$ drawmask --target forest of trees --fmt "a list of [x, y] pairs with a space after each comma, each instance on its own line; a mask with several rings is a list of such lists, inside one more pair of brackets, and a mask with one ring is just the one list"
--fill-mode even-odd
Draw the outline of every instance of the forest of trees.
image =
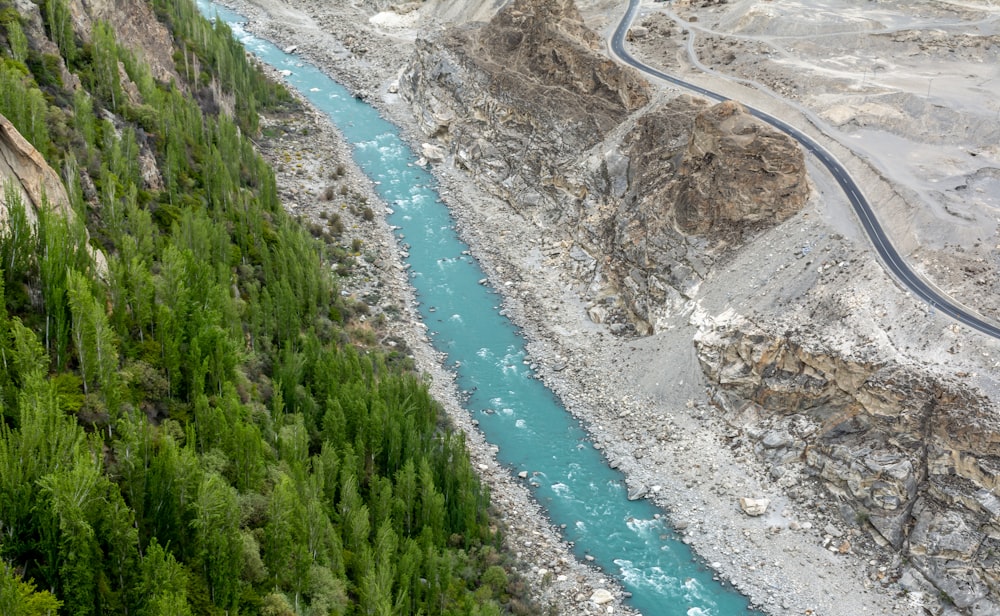
[[[67, 0], [45, 0], [38, 6], [51, 47], [28, 39], [25, 19], [8, 0], [0, 0], [0, 110], [64, 177], [74, 217], [41, 210], [35, 226], [12, 184], [1, 188], [9, 210], [0, 235], [0, 609], [4, 616], [128, 614], [142, 616], [201, 614], [499, 614], [531, 611], [499, 548], [501, 539], [487, 515], [488, 497], [471, 467], [462, 436], [450, 431], [420, 377], [376, 348], [354, 346], [346, 327], [357, 308], [339, 297], [333, 275], [335, 255], [282, 210], [272, 173], [245, 136], [256, 134], [259, 110], [295, 110], [292, 98], [250, 64], [226, 25], [201, 19], [190, 0], [154, 0], [154, 10], [174, 36], [179, 83], [159, 83], [106, 23], [97, 23], [86, 41], [75, 31]], [[143, 176], [142, 153], [153, 155], [163, 181], [154, 189]], [[213, 92], [222, 91], [235, 102], [233, 114], [222, 113]], [[79, 78], [79, 90], [63, 84], [67, 73]]]

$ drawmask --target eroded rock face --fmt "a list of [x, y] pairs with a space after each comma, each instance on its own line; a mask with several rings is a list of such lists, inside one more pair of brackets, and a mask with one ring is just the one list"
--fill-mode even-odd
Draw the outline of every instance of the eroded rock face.
[[[47, 207], [60, 216], [71, 218], [75, 216], [66, 189], [59, 176], [48, 164], [43, 157], [17, 130], [6, 117], [0, 114], [0, 225], [6, 224], [8, 216], [7, 189], [11, 188], [21, 200], [30, 225], [36, 227], [38, 220], [38, 211], [43, 207]], [[108, 268], [106, 255], [100, 250], [93, 247], [88, 242], [87, 249], [95, 263], [97, 275], [107, 276]]]
[[[37, 210], [43, 207], [44, 202], [63, 215], [72, 215], [66, 190], [59, 176], [48, 164], [41, 155], [16, 129], [5, 116], [0, 115], [0, 184], [12, 186], [23, 202], [30, 221], [33, 225], [37, 222]], [[0, 186], [0, 221], [7, 218], [4, 187]]]
[[648, 86], [638, 75], [597, 53], [601, 42], [584, 24], [571, 0], [519, 0], [502, 9], [490, 23], [453, 28], [436, 39], [417, 41], [417, 50], [400, 79], [399, 92], [413, 103], [425, 134], [447, 146], [456, 164], [469, 170], [489, 189], [529, 216], [549, 221], [576, 216], [560, 199], [567, 195], [570, 204], [587, 194], [586, 180], [573, 173], [581, 153], [592, 147], [636, 109], [648, 103]]
[[453, 28], [431, 40], [418, 41], [416, 52], [399, 79], [399, 93], [413, 104], [425, 135], [446, 149], [442, 162], [463, 168], [489, 192], [501, 198], [549, 235], [542, 240], [563, 247], [562, 262], [578, 279], [590, 304], [589, 313], [616, 333], [650, 333], [661, 319], [688, 303], [722, 251], [737, 245], [753, 232], [781, 222], [802, 208], [809, 193], [803, 157], [793, 141], [752, 118], [735, 102], [714, 106], [686, 95], [651, 105], [649, 85], [630, 68], [620, 66], [603, 55], [599, 38], [585, 26], [572, 0], [519, 0], [503, 8], [490, 23]]
[[793, 140], [748, 114], [738, 102], [729, 101], [710, 106], [703, 100], [683, 95], [643, 116], [630, 136], [629, 155], [634, 162], [638, 201], [645, 227], [674, 225], [684, 234], [704, 236], [714, 243], [734, 240], [745, 234], [783, 222], [802, 208], [809, 197], [808, 177], [802, 152]]
[[839, 501], [849, 523], [860, 523], [879, 543], [899, 552], [915, 571], [907, 578], [927, 580], [956, 606], [977, 613], [998, 613], [997, 590], [1000, 579], [1000, 525], [997, 521], [1000, 511], [1000, 458], [997, 454], [1000, 437], [1000, 413], [986, 399], [958, 382], [917, 372], [883, 359], [860, 356], [797, 343], [795, 334], [776, 335], [743, 322], [703, 328], [696, 339], [698, 357], [706, 376], [720, 388], [714, 399], [730, 423], [755, 443], [754, 449], [786, 487], [793, 489], [804, 475], [814, 477]]
[[128, 47], [148, 64], [154, 77], [162, 81], [183, 83], [174, 67], [171, 36], [167, 29], [156, 17], [150, 4], [133, 0], [74, 0], [68, 4], [74, 20], [74, 31], [85, 40], [89, 42], [94, 22], [105, 21], [110, 23], [116, 31], [119, 43]]
[[796, 143], [787, 136], [748, 114], [739, 103], [726, 100], [698, 114], [674, 184], [670, 193], [675, 209], [678, 226], [686, 233], [732, 235], [772, 226], [785, 220], [802, 208], [808, 199], [809, 190], [803, 153]]

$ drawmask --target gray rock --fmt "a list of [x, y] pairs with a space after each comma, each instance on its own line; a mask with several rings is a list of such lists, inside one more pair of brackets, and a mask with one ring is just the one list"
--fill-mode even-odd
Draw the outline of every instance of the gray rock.
[[627, 498], [631, 501], [639, 500], [647, 495], [649, 491], [648, 486], [644, 485], [640, 485], [629, 489]]

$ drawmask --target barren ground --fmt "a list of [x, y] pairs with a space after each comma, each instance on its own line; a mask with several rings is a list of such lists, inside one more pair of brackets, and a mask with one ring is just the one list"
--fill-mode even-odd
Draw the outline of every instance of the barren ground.
[[1000, 316], [995, 298], [1000, 290], [1000, 56], [1000, 7], [987, 0], [967, 2], [900, 2], [858, 3], [847, 0], [810, 0], [787, 2], [737, 0], [723, 4], [707, 1], [647, 4], [637, 23], [648, 28], [648, 35], [634, 39], [634, 51], [651, 63], [685, 73], [703, 75], [705, 71], [744, 85], [733, 94], [742, 100], [765, 98], [783, 117], [796, 112], [817, 131], [848, 147], [855, 157], [884, 177], [900, 198], [872, 199], [885, 226], [919, 271], [955, 298], [993, 318]]

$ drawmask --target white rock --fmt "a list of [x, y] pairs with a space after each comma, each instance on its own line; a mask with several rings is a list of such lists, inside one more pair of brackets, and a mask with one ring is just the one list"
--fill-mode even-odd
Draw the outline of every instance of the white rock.
[[638, 500], [644, 497], [648, 494], [648, 487], [645, 485], [640, 485], [629, 489], [627, 497], [629, 501], [633, 501]]
[[599, 605], [602, 605], [610, 602], [614, 600], [614, 598], [611, 592], [605, 589], [598, 589], [593, 592], [589, 600]]
[[744, 497], [739, 499], [739, 504], [744, 513], [750, 516], [759, 516], [765, 513], [770, 503], [769, 499], [763, 498], [757, 499]]
[[440, 146], [428, 143], [421, 143], [421, 153], [426, 160], [433, 162], [439, 162], [445, 159], [446, 153], [444, 149]]

